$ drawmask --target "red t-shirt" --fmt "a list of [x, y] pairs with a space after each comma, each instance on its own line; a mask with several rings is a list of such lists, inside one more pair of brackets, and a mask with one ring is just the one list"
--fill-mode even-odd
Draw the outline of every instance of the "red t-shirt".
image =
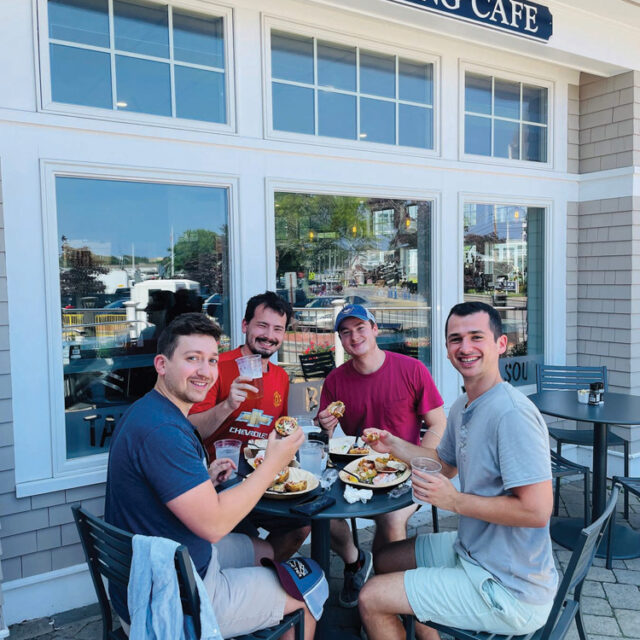
[[[284, 369], [270, 362], [268, 366], [268, 371], [263, 374], [264, 394], [262, 398], [245, 400], [236, 411], [231, 414], [216, 431], [215, 433], [205, 440], [205, 445], [211, 457], [215, 457], [214, 441], [226, 438], [240, 439], [244, 444], [251, 438], [267, 438], [273, 427], [275, 420], [282, 415], [287, 415], [288, 405], [289, 377]], [[232, 382], [240, 375], [235, 359], [242, 356], [241, 347], [221, 354], [219, 360], [219, 376], [203, 402], [194, 404], [189, 414], [199, 413], [211, 409], [228, 397]]]
[[332, 371], [327, 377], [323, 386], [319, 408], [322, 412], [331, 401], [341, 400], [345, 405], [345, 414], [339, 421], [344, 432], [348, 435], [361, 434], [364, 429], [370, 427], [383, 428], [405, 440], [416, 444], [420, 443], [420, 428], [423, 414], [444, 404], [427, 368], [423, 363], [411, 357], [386, 351], [384, 364], [376, 371], [370, 374], [364, 375], [357, 372], [351, 360]]

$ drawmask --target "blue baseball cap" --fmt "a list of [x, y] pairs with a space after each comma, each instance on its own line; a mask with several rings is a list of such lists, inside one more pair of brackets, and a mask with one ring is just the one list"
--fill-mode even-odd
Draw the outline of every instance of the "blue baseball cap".
[[349, 304], [344, 306], [338, 315], [335, 322], [334, 331], [338, 331], [341, 323], [344, 319], [351, 317], [359, 318], [364, 321], [370, 321], [376, 324], [376, 320], [373, 314], [367, 309], [361, 305], [355, 304]]
[[295, 557], [283, 562], [276, 562], [268, 558], [261, 558], [261, 565], [275, 569], [280, 582], [285, 591], [295, 599], [305, 602], [310, 612], [318, 622], [323, 614], [324, 605], [329, 595], [329, 586], [323, 570], [317, 562], [309, 558]]

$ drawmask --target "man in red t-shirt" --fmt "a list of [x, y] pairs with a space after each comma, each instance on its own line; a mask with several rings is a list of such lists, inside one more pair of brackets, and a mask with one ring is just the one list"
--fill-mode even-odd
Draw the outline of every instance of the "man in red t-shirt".
[[[442, 399], [425, 365], [414, 358], [381, 350], [377, 344], [378, 326], [372, 313], [361, 305], [346, 305], [337, 316], [335, 326], [345, 351], [350, 355], [351, 359], [330, 373], [324, 383], [317, 417], [321, 427], [331, 436], [339, 420], [327, 411], [327, 406], [334, 401], [344, 401], [345, 411], [339, 422], [346, 435], [360, 436], [367, 427], [382, 428], [414, 444], [435, 449], [445, 431], [446, 421]], [[369, 575], [372, 565], [371, 553], [360, 550], [355, 546], [347, 523], [343, 520], [331, 520], [332, 547], [345, 561], [344, 584], [338, 600], [344, 607], [353, 607], [357, 605], [359, 591]], [[374, 553], [387, 543], [406, 539], [406, 523], [416, 509], [416, 504], [375, 517], [376, 530], [372, 547]], [[428, 428], [421, 442], [420, 429], [423, 421]]]
[[[218, 367], [219, 376], [203, 402], [197, 403], [190, 410], [189, 419], [197, 428], [211, 457], [215, 456], [214, 442], [226, 438], [240, 439], [244, 444], [251, 438], [267, 438], [273, 429], [276, 419], [287, 414], [288, 406], [289, 377], [284, 369], [272, 363], [269, 359], [282, 345], [292, 313], [291, 305], [275, 293], [269, 291], [253, 297], [248, 301], [241, 329], [245, 335], [245, 344], [231, 351], [221, 354]], [[271, 532], [268, 539], [274, 549], [276, 560], [285, 560], [295, 553], [308, 535], [310, 527], [307, 519], [298, 518], [271, 520], [259, 519], [249, 516], [244, 524], [260, 526]], [[251, 383], [252, 379], [240, 376], [235, 358], [256, 354], [262, 355], [264, 393], [262, 398], [248, 398], [248, 393], [259, 391]]]

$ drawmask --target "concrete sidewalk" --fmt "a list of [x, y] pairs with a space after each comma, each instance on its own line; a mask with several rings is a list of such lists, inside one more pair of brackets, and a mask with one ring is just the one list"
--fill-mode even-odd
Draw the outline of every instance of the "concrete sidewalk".
[[[606, 570], [603, 559], [596, 559], [588, 577], [582, 596], [583, 614], [586, 630], [590, 640], [606, 640], [627, 638], [640, 640], [640, 558], [615, 561], [613, 570]], [[94, 605], [12, 626], [10, 638], [17, 640], [36, 638], [40, 640], [99, 640], [102, 635], [102, 625], [98, 606]], [[343, 609], [337, 605], [337, 595], [342, 585], [342, 562], [332, 555], [330, 583], [331, 595], [327, 610], [337, 629], [358, 636], [360, 623], [357, 609]], [[582, 482], [566, 483], [562, 484], [560, 515], [582, 516]], [[431, 531], [430, 510], [424, 509], [413, 516], [409, 523], [409, 535]], [[634, 529], [640, 530], [640, 502], [632, 495], [630, 522]], [[561, 570], [566, 566], [571, 552], [554, 544], [554, 551], [557, 567]], [[361, 543], [366, 549], [370, 546], [374, 528], [359, 529]], [[457, 517], [451, 516], [439, 519], [441, 530], [456, 529]], [[579, 640], [575, 624], [567, 636], [567, 640]], [[309, 548], [306, 544], [302, 549], [303, 555], [309, 555]], [[622, 496], [618, 505], [618, 513], [622, 514]]]

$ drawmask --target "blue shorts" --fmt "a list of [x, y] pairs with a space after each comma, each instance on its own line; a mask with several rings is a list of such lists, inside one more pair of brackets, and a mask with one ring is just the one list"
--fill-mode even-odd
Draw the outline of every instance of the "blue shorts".
[[524, 634], [532, 632], [543, 626], [548, 618], [553, 602], [542, 605], [531, 604], [520, 601], [485, 569], [460, 558], [453, 548], [457, 535], [456, 531], [418, 536], [415, 543], [416, 569], [405, 571], [404, 586], [408, 601], [418, 620], [427, 623], [431, 621], [459, 628], [501, 634]]

